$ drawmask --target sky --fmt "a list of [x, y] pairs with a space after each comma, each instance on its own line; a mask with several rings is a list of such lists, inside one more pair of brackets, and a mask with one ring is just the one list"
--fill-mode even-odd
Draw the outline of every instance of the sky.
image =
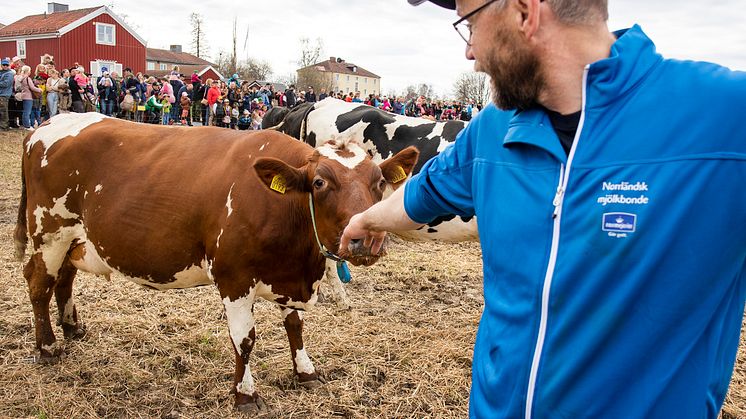
[[[342, 58], [382, 77], [381, 84], [383, 93], [403, 91], [408, 85], [424, 83], [432, 85], [438, 96], [450, 96], [454, 83], [462, 73], [472, 71], [472, 63], [464, 58], [465, 44], [450, 24], [457, 19], [455, 12], [427, 4], [414, 8], [404, 0], [287, 0], [230, 2], [211, 0], [180, 0], [176, 9], [173, 2], [148, 2], [140, 7], [132, 7], [132, 2], [109, 0], [102, 2], [83, 0], [69, 0], [70, 10], [108, 4], [116, 14], [126, 15], [126, 20], [147, 43], [148, 47], [168, 49], [170, 44], [182, 44], [185, 51], [189, 51], [191, 41], [189, 16], [193, 11], [204, 16], [208, 47], [215, 61], [220, 50], [231, 51], [233, 19], [237, 17], [238, 59], [251, 57], [270, 62], [276, 78], [293, 74], [300, 54], [300, 38], [321, 39], [323, 47], [322, 59], [333, 56]], [[742, 0], [621, 0], [609, 0], [609, 28], [613, 30], [625, 28], [637, 23], [655, 42], [660, 53], [667, 57], [711, 61], [739, 70], [746, 70], [746, 8]], [[0, 11], [0, 23], [9, 24], [27, 15], [44, 13], [48, 3], [36, 1], [15, 1], [4, 4]]]

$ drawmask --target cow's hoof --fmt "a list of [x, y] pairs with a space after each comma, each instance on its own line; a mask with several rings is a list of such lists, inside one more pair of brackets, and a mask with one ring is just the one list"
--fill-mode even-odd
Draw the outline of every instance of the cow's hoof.
[[44, 345], [40, 351], [38, 359], [35, 361], [39, 364], [46, 365], [54, 364], [58, 363], [63, 355], [64, 350], [63, 346], [59, 344], [56, 340], [52, 345]]
[[63, 330], [64, 338], [70, 340], [77, 340], [81, 339], [85, 336], [86, 332], [86, 328], [78, 324], [74, 325], [69, 325], [63, 324], [62, 326]]
[[241, 412], [246, 413], [253, 416], [259, 414], [267, 412], [267, 405], [261, 397], [257, 395], [255, 400], [250, 402], [236, 405], [236, 409]]
[[299, 381], [299, 385], [309, 390], [318, 388], [326, 384], [326, 380], [320, 377], [311, 380], [303, 381]]

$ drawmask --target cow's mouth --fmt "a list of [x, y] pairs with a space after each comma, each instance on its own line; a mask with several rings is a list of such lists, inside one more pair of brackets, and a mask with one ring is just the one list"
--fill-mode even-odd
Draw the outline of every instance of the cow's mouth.
[[378, 254], [371, 254], [371, 248], [364, 246], [363, 239], [351, 241], [347, 249], [342, 249], [339, 254], [339, 256], [356, 266], [369, 266], [377, 262], [380, 257], [385, 255], [387, 246], [389, 242], [389, 237], [386, 236]]

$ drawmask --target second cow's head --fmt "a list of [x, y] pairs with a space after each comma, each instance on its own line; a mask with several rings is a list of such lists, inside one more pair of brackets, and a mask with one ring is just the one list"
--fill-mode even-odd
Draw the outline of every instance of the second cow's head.
[[[305, 196], [309, 193], [313, 195], [315, 218], [320, 241], [328, 249], [334, 251], [338, 248], [341, 234], [352, 216], [365, 210], [382, 199], [384, 190], [388, 187], [397, 188], [402, 185], [416, 164], [419, 153], [415, 147], [408, 147], [378, 165], [373, 162], [368, 154], [356, 142], [344, 142], [336, 140], [328, 142], [314, 151], [307, 164], [299, 168], [293, 167], [278, 159], [272, 158], [261, 158], [256, 160], [254, 167], [260, 179], [267, 187], [276, 190], [281, 189], [285, 197], [289, 198], [299, 193]], [[350, 253], [347, 259], [355, 265], [369, 265], [375, 262], [379, 255], [373, 255], [360, 243], [355, 243], [350, 248]]]

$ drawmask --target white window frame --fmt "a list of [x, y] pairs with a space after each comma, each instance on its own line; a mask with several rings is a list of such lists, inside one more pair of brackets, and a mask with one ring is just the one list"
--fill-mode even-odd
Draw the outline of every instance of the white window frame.
[[26, 39], [16, 40], [16, 50], [17, 48], [16, 55], [19, 57], [25, 59], [26, 57]]
[[165, 63], [160, 63], [159, 68], [159, 70], [168, 70], [168, 65]]
[[155, 70], [155, 62], [149, 61], [147, 63], [146, 69], [149, 70]]
[[[115, 46], [116, 44], [116, 25], [99, 22], [95, 22], [96, 30], [96, 44], [104, 45], [108, 45]], [[100, 34], [100, 28], [104, 28], [103, 38], [106, 38], [106, 33], [105, 28], [111, 28], [111, 40], [105, 39], [101, 39]]]

